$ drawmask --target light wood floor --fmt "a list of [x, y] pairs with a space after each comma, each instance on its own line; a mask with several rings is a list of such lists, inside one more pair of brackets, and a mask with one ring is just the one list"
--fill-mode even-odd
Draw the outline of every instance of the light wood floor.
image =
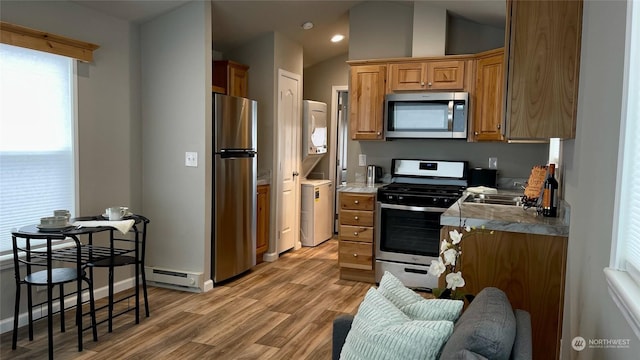
[[[337, 262], [337, 240], [330, 240], [315, 248], [305, 248], [287, 253], [272, 263], [262, 263], [247, 274], [205, 293], [197, 294], [149, 286], [150, 318], [142, 316], [140, 324], [136, 325], [131, 312], [116, 319], [113, 332], [108, 334], [106, 324], [98, 325], [98, 342], [93, 342], [89, 330], [84, 333], [84, 352], [77, 352], [77, 341], [72, 312], [68, 313], [65, 333], [59, 333], [59, 323], [54, 324], [54, 355], [56, 359], [331, 359], [332, 319], [342, 313], [354, 313], [371, 284], [340, 280]], [[37, 323], [34, 341], [29, 341], [25, 326], [19, 332], [18, 349], [11, 351], [11, 332], [1, 335], [0, 359], [41, 359], [47, 357], [47, 342], [46, 319]]]

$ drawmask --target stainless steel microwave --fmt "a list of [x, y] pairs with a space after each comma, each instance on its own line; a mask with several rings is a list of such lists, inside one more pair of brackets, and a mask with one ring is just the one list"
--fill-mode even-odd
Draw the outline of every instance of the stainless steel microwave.
[[467, 139], [468, 92], [421, 92], [419, 93], [411, 93], [389, 94], [385, 96], [385, 135], [387, 139], [402, 138], [436, 138]]

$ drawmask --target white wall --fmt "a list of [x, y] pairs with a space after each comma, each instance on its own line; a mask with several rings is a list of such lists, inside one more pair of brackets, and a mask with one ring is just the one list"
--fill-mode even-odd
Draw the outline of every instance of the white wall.
[[[139, 94], [139, 31], [136, 26], [68, 1], [0, 1], [0, 20], [97, 44], [101, 47], [94, 52], [94, 61], [88, 64], [78, 63], [78, 123], [79, 179], [79, 206], [77, 215], [95, 215], [101, 213], [107, 206], [127, 205], [134, 211], [144, 214], [141, 198], [141, 175], [140, 166], [142, 157]], [[5, 319], [13, 316], [14, 289], [13, 266], [3, 267], [0, 276], [0, 318]], [[104, 271], [98, 271], [96, 275], [96, 289], [106, 285], [108, 277]], [[132, 273], [129, 268], [116, 270], [116, 281], [130, 277]], [[152, 218], [151, 226], [156, 225]]]
[[411, 57], [412, 47], [413, 23], [413, 3], [395, 3], [387, 1], [367, 1], [357, 5], [349, 11], [349, 60], [398, 57]]
[[499, 28], [487, 25], [476, 23], [457, 16], [448, 16], [447, 26], [446, 55], [477, 53], [505, 46], [505, 27]]
[[[577, 131], [575, 140], [564, 141], [565, 198], [571, 206], [571, 218], [563, 331], [562, 358], [597, 359], [638, 359], [640, 341], [634, 334], [609, 296], [603, 270], [609, 264], [618, 152], [625, 35], [626, 3], [617, 1], [585, 1], [584, 5]], [[576, 335], [588, 339], [630, 339], [630, 349], [593, 349], [588, 347], [579, 353], [571, 349], [570, 342]]]
[[[143, 201], [145, 213], [152, 219], [147, 250], [147, 265], [182, 271], [204, 272], [204, 279], [210, 279], [211, 257], [211, 190], [212, 154], [211, 135], [212, 131], [211, 54], [211, 3], [206, 1], [194, 1], [142, 25], [141, 30], [143, 148]], [[185, 151], [194, 151], [198, 153], [198, 167], [184, 167]]]
[[413, 15], [412, 57], [441, 56], [445, 55], [445, 46], [447, 35], [447, 12], [445, 8], [436, 7], [426, 2], [418, 2], [414, 2]]

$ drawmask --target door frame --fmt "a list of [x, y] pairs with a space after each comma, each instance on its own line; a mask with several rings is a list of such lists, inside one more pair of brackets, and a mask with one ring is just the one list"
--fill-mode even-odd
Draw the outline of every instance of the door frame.
[[[338, 116], [339, 92], [348, 92], [348, 85], [333, 85], [331, 92], [331, 125], [329, 151], [329, 178], [334, 185], [333, 190], [332, 202], [333, 216], [335, 217], [337, 213], [336, 205], [337, 207], [337, 194], [338, 190], [341, 185], [336, 182], [337, 177], [336, 170], [336, 162], [338, 142], [338, 133], [339, 129]], [[333, 224], [334, 234], [336, 229], [335, 225], [338, 220], [334, 218]]]

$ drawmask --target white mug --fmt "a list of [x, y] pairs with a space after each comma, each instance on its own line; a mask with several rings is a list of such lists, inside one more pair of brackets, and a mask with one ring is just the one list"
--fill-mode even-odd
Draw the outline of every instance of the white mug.
[[70, 218], [70, 211], [68, 210], [53, 210], [54, 216], [63, 216], [65, 217], [67, 222], [69, 222]]
[[121, 220], [125, 216], [126, 212], [125, 208], [119, 207], [111, 207], [106, 209], [106, 214], [109, 220], [112, 221], [116, 221]]

